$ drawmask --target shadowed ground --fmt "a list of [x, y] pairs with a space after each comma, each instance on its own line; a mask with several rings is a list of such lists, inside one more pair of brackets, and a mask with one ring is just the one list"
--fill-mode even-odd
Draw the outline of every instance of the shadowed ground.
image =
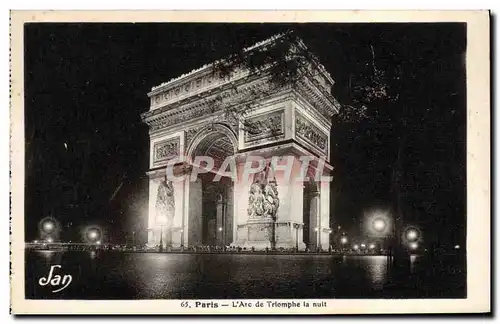
[[[449, 256], [434, 259], [412, 256], [409, 271], [395, 275], [385, 256], [282, 255], [198, 254], [123, 253], [111, 252], [68, 252], [26, 251], [26, 298], [31, 299], [204, 299], [230, 298], [234, 299], [255, 298], [466, 298], [466, 277], [464, 260], [456, 256]], [[51, 293], [52, 287], [38, 285], [39, 278], [48, 275], [50, 266], [56, 264], [63, 266], [60, 275], [71, 274], [74, 279], [68, 288], [58, 293]]]

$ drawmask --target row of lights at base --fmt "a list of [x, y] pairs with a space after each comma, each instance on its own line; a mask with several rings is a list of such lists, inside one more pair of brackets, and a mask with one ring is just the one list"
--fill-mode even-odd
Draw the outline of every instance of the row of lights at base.
[[[57, 236], [58, 231], [59, 227], [54, 219], [50, 218], [46, 218], [40, 222], [40, 229], [43, 234], [41, 235], [47, 237], [43, 240], [39, 241], [40, 240], [35, 240], [32, 242], [36, 244], [39, 243], [53, 243], [54, 241], [53, 235]], [[91, 227], [86, 230], [85, 235], [87, 240], [95, 244], [100, 245], [102, 237], [101, 230], [96, 227]]]
[[[32, 242], [36, 244], [41, 243], [52, 243], [55, 241], [50, 237], [45, 240], [40, 240], [42, 241], [36, 240], [35, 240]], [[95, 242], [95, 244], [100, 245], [101, 243], [101, 241], [99, 240]], [[72, 241], [68, 242], [71, 243], [71, 242]]]

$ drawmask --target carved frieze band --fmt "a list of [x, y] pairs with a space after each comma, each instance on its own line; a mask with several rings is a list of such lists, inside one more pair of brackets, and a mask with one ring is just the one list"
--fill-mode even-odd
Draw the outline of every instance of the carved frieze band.
[[209, 87], [217, 83], [228, 81], [229, 77], [224, 75], [221, 73], [216, 74], [214, 73], [210, 73], [207, 75], [205, 75], [196, 79], [187, 81], [175, 87], [156, 95], [151, 98], [151, 105], [156, 106], [166, 102], [174, 100], [179, 97], [206, 87]]
[[259, 140], [268, 139], [272, 140], [281, 139], [284, 134], [284, 110], [279, 110], [263, 115], [249, 118], [244, 122], [245, 138], [244, 136], [245, 143], [252, 143]]
[[[168, 104], [164, 108], [152, 110], [142, 115], [143, 120], [149, 125], [151, 133], [160, 131], [164, 128], [198, 118], [217, 115], [229, 107], [235, 107], [243, 103], [247, 102], [251, 95], [257, 91], [267, 91], [270, 86], [265, 78], [257, 82], [243, 84], [236, 90], [232, 89], [226, 90], [215, 96], [207, 94], [207, 98], [194, 96], [188, 98], [191, 102], [182, 103], [178, 100], [176, 103]], [[230, 113], [225, 115], [230, 115], [223, 121], [229, 124], [234, 131], [238, 131], [238, 124], [243, 115], [238, 115], [237, 109], [232, 109]]]
[[157, 142], [154, 144], [153, 155], [153, 163], [157, 163], [165, 161], [180, 156], [180, 137], [175, 138], [169, 139]]
[[295, 123], [295, 130], [296, 136], [304, 140], [326, 154], [327, 154], [328, 150], [328, 136], [318, 128], [299, 114], [296, 114]]

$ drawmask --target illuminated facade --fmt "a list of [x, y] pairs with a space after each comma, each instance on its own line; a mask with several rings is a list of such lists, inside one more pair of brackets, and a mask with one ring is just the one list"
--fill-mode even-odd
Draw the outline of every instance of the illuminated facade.
[[[216, 173], [201, 173], [194, 182], [188, 177], [181, 181], [166, 180], [166, 165], [175, 161], [174, 172], [178, 177], [193, 171], [193, 162], [197, 156], [211, 156], [217, 163], [229, 156], [234, 157], [238, 176], [243, 174], [247, 156], [261, 156], [269, 161], [274, 156], [289, 156], [293, 158], [293, 172], [298, 173], [302, 166], [301, 156], [310, 156], [326, 160], [322, 175], [328, 176], [332, 168], [329, 164], [331, 116], [338, 111], [337, 104], [329, 95], [333, 80], [319, 63], [311, 61], [308, 66], [313, 73], [302, 76], [293, 86], [274, 87], [267, 72], [256, 74], [240, 67], [227, 76], [214, 72], [213, 65], [208, 65], [153, 88], [148, 94], [151, 101], [150, 110], [141, 117], [149, 125], [150, 145], [148, 244], [156, 247], [161, 243], [173, 246], [228, 245], [259, 249], [276, 247], [305, 249], [306, 243], [311, 248], [329, 246], [330, 206], [330, 182], [318, 180], [306, 182], [288, 181], [277, 173], [273, 179], [260, 179], [269, 168], [250, 177], [248, 181], [234, 181], [226, 176], [219, 181], [212, 181]], [[245, 51], [249, 53], [274, 43], [280, 36], [255, 45]], [[258, 201], [264, 201], [266, 208], [259, 208]], [[305, 46], [298, 39], [295, 46]], [[248, 125], [259, 125], [254, 130]], [[317, 169], [317, 164], [309, 167]]]

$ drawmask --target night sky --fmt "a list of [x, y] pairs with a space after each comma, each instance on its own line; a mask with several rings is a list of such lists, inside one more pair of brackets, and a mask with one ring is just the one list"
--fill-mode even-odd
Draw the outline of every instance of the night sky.
[[125, 243], [134, 229], [144, 239], [146, 224], [148, 187], [147, 178], [149, 144], [146, 125], [142, 124], [139, 115], [150, 107], [147, 92], [155, 86], [292, 27], [318, 57], [336, 82], [334, 92], [341, 103], [349, 99], [348, 89], [353, 80], [362, 80], [370, 61], [389, 73], [399, 73], [403, 76], [389, 85], [399, 93], [398, 102], [377, 107], [370, 121], [349, 125], [335, 123], [332, 132], [332, 162], [336, 169], [335, 194], [331, 206], [336, 221], [355, 233], [364, 210], [368, 208], [389, 206], [391, 202], [391, 177], [398, 140], [404, 138], [401, 181], [402, 199], [405, 221], [422, 227], [428, 241], [442, 240], [451, 244], [465, 240], [466, 185], [465, 146], [466, 132], [465, 75], [466, 25], [461, 24], [188, 24], [25, 24], [26, 212], [26, 240], [37, 239], [38, 222], [48, 215], [56, 218], [63, 228], [61, 239], [79, 240], [81, 227], [97, 225], [105, 229], [108, 241]]

